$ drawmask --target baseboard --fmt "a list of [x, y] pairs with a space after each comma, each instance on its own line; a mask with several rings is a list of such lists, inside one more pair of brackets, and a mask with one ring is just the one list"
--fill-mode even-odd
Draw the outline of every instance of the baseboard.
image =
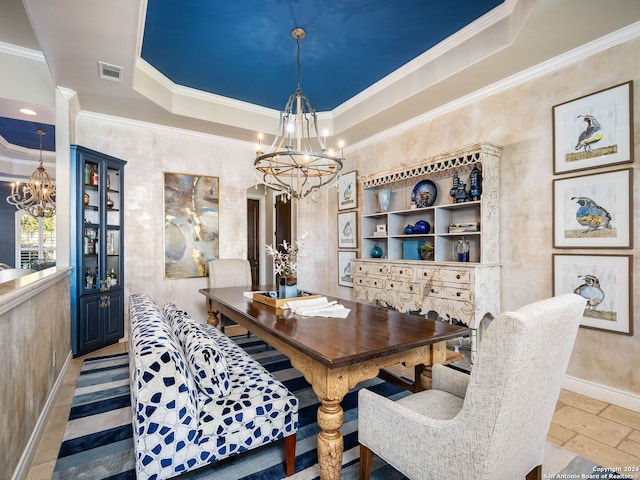
[[54, 405], [58, 394], [63, 382], [65, 374], [73, 354], [69, 352], [64, 364], [53, 386], [41, 413], [12, 476], [10, 480], [21, 480], [26, 479], [42, 434]]
[[566, 375], [564, 379], [562, 387], [567, 390], [618, 406], [636, 412], [640, 413], [640, 395], [630, 392], [599, 384], [578, 378]]

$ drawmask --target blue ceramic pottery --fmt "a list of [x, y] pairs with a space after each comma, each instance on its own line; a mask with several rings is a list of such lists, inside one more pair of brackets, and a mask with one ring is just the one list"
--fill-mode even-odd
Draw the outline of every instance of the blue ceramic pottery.
[[413, 225], [408, 224], [404, 229], [404, 234], [409, 235], [414, 233], [414, 229]]
[[383, 250], [379, 247], [377, 243], [372, 248], [370, 251], [370, 254], [372, 258], [381, 258], [383, 255]]
[[417, 222], [416, 223], [413, 229], [413, 230], [415, 234], [428, 234], [430, 230], [430, 225], [427, 221], [421, 220]]
[[287, 277], [281, 277], [279, 283], [279, 293], [278, 297], [281, 299], [286, 298], [293, 298], [297, 297], [298, 293], [297, 282], [297, 277], [291, 276]]

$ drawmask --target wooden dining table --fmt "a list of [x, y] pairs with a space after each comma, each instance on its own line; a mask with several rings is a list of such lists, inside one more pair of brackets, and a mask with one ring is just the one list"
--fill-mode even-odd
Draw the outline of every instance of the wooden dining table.
[[340, 428], [343, 423], [343, 411], [341, 403], [346, 394], [359, 382], [376, 377], [382, 368], [401, 363], [408, 367], [444, 363], [446, 359], [446, 340], [470, 334], [468, 328], [370, 305], [327, 296], [328, 301], [335, 301], [351, 310], [346, 318], [307, 317], [295, 314], [290, 310], [278, 308], [251, 299], [248, 290], [263, 291], [275, 290], [274, 286], [253, 286], [199, 290], [206, 297], [209, 313], [221, 313], [245, 328], [288, 357], [295, 368], [300, 371], [311, 385], [320, 402], [316, 420], [321, 430], [317, 440], [318, 461], [321, 480], [339, 480], [341, 471], [343, 448], [343, 440]]

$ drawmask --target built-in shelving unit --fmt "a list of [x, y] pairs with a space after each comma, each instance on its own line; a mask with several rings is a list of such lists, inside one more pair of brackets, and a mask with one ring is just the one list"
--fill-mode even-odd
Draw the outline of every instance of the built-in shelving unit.
[[124, 185], [123, 172], [125, 161], [76, 145], [71, 145], [71, 152], [73, 185], [75, 192], [72, 198], [74, 242], [70, 258], [75, 269], [72, 279], [72, 353], [76, 356], [85, 354], [116, 342], [124, 335], [124, 266], [123, 251], [124, 233], [123, 229]]
[[[402, 311], [436, 312], [440, 318], [463, 322], [472, 328], [472, 361], [475, 356], [476, 332], [483, 317], [488, 314], [495, 315], [500, 311], [499, 231], [499, 162], [503, 148], [489, 143], [481, 143], [443, 153], [417, 162], [400, 165], [390, 170], [360, 177], [363, 192], [362, 213], [362, 257], [353, 261], [354, 293], [356, 300], [373, 302]], [[475, 166], [482, 172], [482, 193], [478, 199], [456, 203], [450, 194], [455, 175], [468, 186], [467, 177]], [[420, 180], [430, 180], [437, 186], [437, 195], [432, 205], [421, 208], [411, 208], [412, 192]], [[382, 188], [392, 190], [389, 209], [384, 212], [380, 212], [377, 191]], [[428, 222], [431, 228], [428, 233], [405, 234], [405, 226], [416, 224], [420, 219]], [[463, 239], [469, 242], [469, 262], [459, 262], [457, 254], [458, 241]], [[433, 246], [432, 258], [422, 259], [415, 250], [420, 244]], [[451, 233], [451, 225], [474, 224], [473, 231]], [[383, 258], [371, 258], [370, 251], [375, 244], [383, 250]]]

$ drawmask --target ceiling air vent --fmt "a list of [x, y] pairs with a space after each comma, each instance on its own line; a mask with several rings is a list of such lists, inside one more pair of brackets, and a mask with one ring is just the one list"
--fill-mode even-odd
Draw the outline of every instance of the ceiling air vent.
[[121, 83], [123, 82], [123, 67], [118, 66], [99, 61], [98, 63], [99, 69], [99, 79], [104, 80], [111, 81]]

